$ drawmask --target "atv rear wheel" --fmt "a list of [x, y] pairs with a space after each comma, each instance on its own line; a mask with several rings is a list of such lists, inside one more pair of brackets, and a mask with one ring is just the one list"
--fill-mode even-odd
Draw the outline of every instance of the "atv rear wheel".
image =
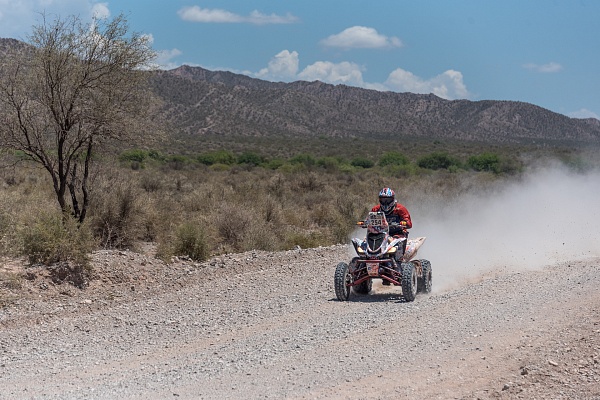
[[423, 277], [418, 279], [418, 292], [425, 293], [430, 293], [432, 289], [432, 269], [430, 261], [422, 259], [424, 260], [420, 260], [422, 268]]
[[348, 264], [344, 262], [340, 262], [336, 267], [334, 278], [334, 286], [337, 299], [341, 301], [346, 301], [349, 299], [351, 288], [348, 284], [352, 283], [352, 277], [349, 272], [349, 268]]
[[401, 263], [402, 273], [401, 283], [402, 285], [402, 292], [403, 296], [408, 303], [414, 301], [417, 293], [417, 274], [415, 266], [412, 262]]

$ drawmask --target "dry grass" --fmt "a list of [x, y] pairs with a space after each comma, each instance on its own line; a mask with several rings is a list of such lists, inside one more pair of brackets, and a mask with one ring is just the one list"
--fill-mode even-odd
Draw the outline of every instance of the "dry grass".
[[[213, 254], [245, 251], [250, 249], [277, 250], [323, 246], [346, 242], [355, 225], [376, 201], [377, 192], [384, 186], [395, 188], [401, 200], [411, 211], [424, 212], [440, 202], [493, 187], [504, 178], [490, 173], [461, 171], [453, 173], [444, 170], [432, 171], [418, 169], [413, 165], [366, 169], [333, 168], [329, 165], [290, 164], [276, 170], [246, 166], [186, 164], [174, 168], [168, 164], [149, 164], [139, 168], [107, 162], [102, 165], [93, 182], [92, 201], [86, 224], [93, 236], [94, 243], [100, 247], [134, 249], [138, 242], [154, 242], [158, 244], [158, 255], [165, 260], [173, 256], [187, 256], [200, 261]], [[22, 253], [26, 235], [43, 216], [38, 210], [58, 210], [56, 201], [43, 171], [23, 168], [18, 170], [0, 170], [0, 254]], [[77, 238], [74, 232], [66, 232], [66, 240], [81, 249], [72, 251], [73, 255], [88, 251], [91, 239]], [[38, 229], [37, 236], [30, 236], [29, 251], [41, 240], [43, 229]], [[52, 227], [51, 218], [40, 225], [46, 228]], [[44, 246], [51, 247], [49, 240]]]

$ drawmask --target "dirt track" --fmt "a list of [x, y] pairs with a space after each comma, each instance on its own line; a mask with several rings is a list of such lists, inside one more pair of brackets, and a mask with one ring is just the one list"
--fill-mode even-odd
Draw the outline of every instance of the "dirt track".
[[[4, 297], [18, 296], [0, 311], [0, 398], [112, 399], [116, 398], [291, 399], [594, 399], [600, 397], [600, 259], [591, 259], [524, 272], [496, 271], [444, 291], [436, 287], [436, 279], [444, 275], [443, 266], [433, 265], [433, 294], [419, 295], [414, 303], [404, 303], [399, 288], [386, 288], [377, 283], [369, 296], [354, 295], [348, 303], [335, 300], [332, 278], [336, 262], [350, 258], [348, 246], [276, 253], [254, 252], [222, 257], [200, 265], [183, 260], [167, 267], [149, 256], [128, 252], [98, 252], [94, 261], [97, 277], [85, 291], [51, 283], [41, 270], [29, 270], [29, 280], [21, 287], [1, 288]], [[10, 271], [19, 273], [20, 264], [13, 264]]]

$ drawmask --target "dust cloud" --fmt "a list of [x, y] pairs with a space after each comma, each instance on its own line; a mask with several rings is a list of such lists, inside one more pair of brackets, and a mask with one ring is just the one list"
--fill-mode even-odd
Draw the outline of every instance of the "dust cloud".
[[432, 263], [433, 273], [433, 292], [439, 292], [481, 277], [493, 271], [504, 270], [534, 269], [558, 263], [600, 256], [600, 170], [584, 174], [571, 172], [557, 166], [537, 169], [514, 182], [506, 183], [492, 191], [450, 199], [410, 206], [414, 227], [411, 231], [411, 237], [426, 236], [426, 240], [417, 257], [429, 259]]

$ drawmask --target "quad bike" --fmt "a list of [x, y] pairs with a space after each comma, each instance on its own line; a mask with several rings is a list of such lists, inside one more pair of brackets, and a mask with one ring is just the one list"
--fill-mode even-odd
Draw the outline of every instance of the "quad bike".
[[414, 301], [418, 292], [425, 293], [431, 292], [432, 284], [432, 272], [431, 263], [426, 259], [413, 260], [426, 238], [422, 237], [409, 240], [405, 237], [397, 237], [389, 235], [389, 225], [383, 212], [370, 212], [366, 220], [357, 222], [360, 226], [367, 229], [366, 239], [353, 238], [352, 243], [357, 255], [348, 263], [342, 262], [337, 265], [334, 276], [334, 285], [337, 298], [341, 301], [347, 301], [352, 290], [360, 294], [368, 294], [372, 288], [372, 279], [382, 279], [382, 283], [397, 286], [401, 286], [404, 299], [408, 302]]

